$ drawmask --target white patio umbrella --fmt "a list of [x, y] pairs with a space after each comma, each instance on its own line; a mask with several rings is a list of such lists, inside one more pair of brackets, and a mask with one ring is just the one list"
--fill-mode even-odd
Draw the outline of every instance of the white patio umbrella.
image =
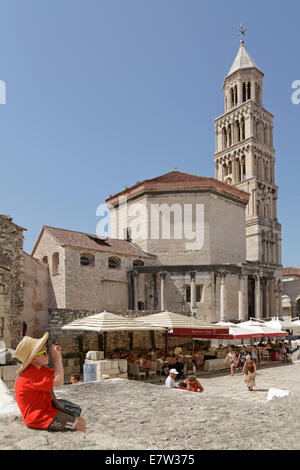
[[71, 322], [60, 328], [64, 330], [95, 331], [93, 332], [103, 333], [104, 337], [104, 353], [106, 353], [106, 333], [110, 331], [112, 332], [121, 331], [148, 331], [152, 330], [163, 331], [165, 329], [158, 326], [154, 326], [149, 323], [139, 320], [128, 318], [105, 311], [100, 313], [78, 319]]
[[[281, 329], [284, 328], [293, 328], [293, 323], [296, 323], [286, 320], [281, 320], [278, 318], [274, 318], [271, 320], [269, 320], [265, 322], [266, 326], [273, 328]], [[295, 328], [298, 325], [294, 325]]]
[[229, 335], [228, 339], [247, 339], [251, 338], [260, 337], [261, 333], [256, 331], [252, 328], [246, 328], [242, 326], [239, 326], [242, 324], [238, 324], [227, 322], [218, 322], [217, 325], [228, 326], [229, 328]]
[[267, 326], [266, 322], [262, 321], [257, 321], [250, 319], [250, 320], [237, 324], [241, 327], [249, 329], [255, 333], [258, 333], [258, 336], [265, 337], [281, 337], [286, 336], [289, 334], [286, 332], [281, 330], [281, 328], [276, 328], [269, 326]]

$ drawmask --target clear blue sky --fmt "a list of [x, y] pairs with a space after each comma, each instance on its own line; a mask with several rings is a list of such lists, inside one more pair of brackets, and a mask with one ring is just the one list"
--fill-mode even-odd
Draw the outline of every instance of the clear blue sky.
[[288, 2], [224, 0], [207, 2], [196, 0], [0, 0], [0, 79], [6, 83], [7, 103], [0, 106], [0, 213], [12, 215], [16, 223], [26, 228], [24, 250], [30, 253], [43, 224], [94, 233], [97, 225], [96, 208], [109, 196], [139, 181], [171, 171], [175, 163], [178, 170], [214, 178], [214, 118], [223, 113], [223, 81], [236, 55], [239, 45], [237, 30], [241, 20], [247, 28], [245, 41], [247, 50], [264, 73], [264, 106], [275, 116], [274, 143], [276, 150], [276, 182], [279, 186], [278, 217], [283, 226], [283, 265], [300, 267], [299, 238], [300, 229], [299, 208], [300, 165], [299, 142], [300, 105], [291, 104], [292, 82], [300, 79], [299, 58], [299, 28], [300, 4], [298, 0]]

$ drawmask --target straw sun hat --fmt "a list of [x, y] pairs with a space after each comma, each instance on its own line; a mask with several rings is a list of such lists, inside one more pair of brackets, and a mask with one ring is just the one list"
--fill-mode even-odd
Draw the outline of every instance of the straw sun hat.
[[48, 337], [48, 332], [45, 332], [42, 338], [38, 339], [32, 338], [28, 336], [24, 336], [20, 343], [18, 345], [15, 351], [15, 357], [21, 361], [22, 365], [16, 372], [17, 375], [23, 372], [33, 359], [35, 355], [39, 350], [42, 347], [46, 344]]

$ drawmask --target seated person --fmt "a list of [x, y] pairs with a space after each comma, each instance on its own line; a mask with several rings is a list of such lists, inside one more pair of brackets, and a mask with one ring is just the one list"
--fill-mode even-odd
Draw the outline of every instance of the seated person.
[[165, 382], [165, 386], [168, 388], [178, 388], [178, 386], [176, 386], [175, 379], [177, 377], [178, 373], [179, 372], [175, 369], [171, 369], [167, 378]]
[[186, 389], [190, 391], [196, 392], [200, 392], [200, 393], [204, 392], [204, 389], [200, 383], [197, 379], [196, 376], [189, 376], [184, 382], [186, 385]]
[[182, 382], [178, 383], [177, 389], [178, 388], [183, 390], [187, 390], [185, 382]]
[[170, 363], [168, 364], [169, 368], [173, 368], [177, 370], [179, 373], [178, 379], [179, 378], [183, 377], [184, 365], [184, 363], [180, 361], [178, 357], [174, 355]]
[[178, 346], [174, 349], [174, 353], [176, 356], [180, 356], [178, 355], [182, 354], [182, 348], [179, 346]]
[[70, 378], [70, 380], [71, 384], [75, 384], [79, 382], [80, 380], [80, 376], [77, 374], [72, 374]]

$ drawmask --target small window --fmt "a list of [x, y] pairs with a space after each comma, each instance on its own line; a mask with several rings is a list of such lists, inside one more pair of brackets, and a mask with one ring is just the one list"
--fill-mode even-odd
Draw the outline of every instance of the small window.
[[119, 258], [114, 257], [110, 257], [112, 258], [109, 258], [108, 263], [108, 267], [111, 269], [119, 269], [121, 267], [121, 263]]
[[133, 263], [133, 267], [137, 267], [144, 266], [144, 262], [140, 260], [134, 260]]
[[80, 264], [83, 266], [88, 266], [93, 264], [94, 262], [94, 256], [90, 254], [82, 254], [80, 257]]
[[59, 260], [59, 254], [58, 252], [54, 252], [52, 256], [52, 275], [54, 275], [58, 274]]
[[46, 256], [44, 256], [42, 260], [42, 261], [44, 264], [48, 264], [48, 257]]

